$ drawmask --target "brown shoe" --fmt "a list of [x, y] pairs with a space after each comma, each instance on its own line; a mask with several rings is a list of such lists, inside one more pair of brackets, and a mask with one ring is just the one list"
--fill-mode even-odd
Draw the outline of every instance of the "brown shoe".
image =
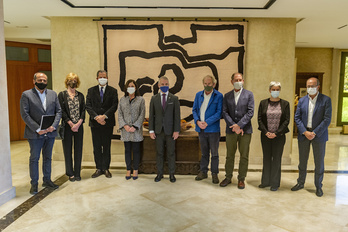
[[96, 178], [103, 174], [103, 172], [99, 169], [97, 169], [94, 174], [93, 173], [91, 177], [93, 178]]
[[202, 180], [207, 178], [208, 177], [207, 173], [201, 172], [201, 170], [195, 178], [196, 181]]
[[229, 184], [231, 184], [231, 180], [226, 178], [220, 183], [220, 187], [225, 187]]
[[238, 183], [238, 189], [244, 189], [245, 188], [245, 184], [243, 180], [239, 180]]
[[112, 176], [112, 174], [108, 171], [110, 170], [105, 170], [104, 173], [106, 177], [107, 178], [111, 178]]
[[218, 174], [216, 173], [212, 173], [212, 183], [216, 184], [220, 183], [219, 182]]

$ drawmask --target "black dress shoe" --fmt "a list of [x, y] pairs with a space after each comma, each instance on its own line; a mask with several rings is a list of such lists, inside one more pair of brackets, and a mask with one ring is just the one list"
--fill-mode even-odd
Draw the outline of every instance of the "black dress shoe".
[[73, 176], [70, 176], [69, 179], [69, 181], [73, 182], [77, 179]]
[[291, 191], [297, 191], [304, 188], [304, 185], [302, 184], [297, 183], [296, 185], [291, 188]]
[[103, 174], [103, 172], [99, 169], [97, 169], [94, 174], [93, 173], [91, 177], [93, 178], [96, 178]]
[[53, 189], [58, 189], [59, 187], [59, 186], [55, 184], [50, 180], [46, 181], [44, 181], [42, 185], [44, 187], [45, 187], [55, 190]]
[[75, 177], [76, 182], [77, 181], [81, 181], [81, 177]]
[[257, 187], [262, 188], [270, 187], [270, 185], [268, 184], [261, 184]]
[[108, 171], [110, 170], [105, 170], [104, 173], [107, 178], [111, 178], [112, 176], [112, 174]]
[[157, 175], [154, 180], [156, 182], [162, 181], [161, 180], [163, 177], [163, 175]]
[[323, 192], [321, 188], [317, 188], [316, 191], [316, 195], [319, 197], [323, 196]]
[[30, 193], [30, 194], [34, 195], [38, 193], [38, 184], [33, 184], [32, 186], [31, 184]]
[[278, 189], [278, 187], [272, 187], [271, 186], [270, 191], [277, 191]]
[[175, 181], [176, 183], [176, 179], [174, 175], [175, 174], [170, 174], [170, 182], [174, 183]]

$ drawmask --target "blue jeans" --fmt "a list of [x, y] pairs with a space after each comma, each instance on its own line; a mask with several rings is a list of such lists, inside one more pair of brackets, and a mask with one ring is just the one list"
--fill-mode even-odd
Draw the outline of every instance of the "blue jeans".
[[43, 175], [43, 182], [51, 180], [51, 166], [52, 150], [55, 140], [55, 138], [43, 137], [45, 138], [33, 139], [28, 139], [28, 140], [30, 147], [30, 153], [29, 164], [31, 183], [32, 185], [36, 185], [38, 184], [39, 174], [38, 164], [39, 162], [41, 150], [42, 150], [43, 161], [42, 165]]
[[216, 174], [220, 172], [218, 167], [219, 163], [219, 157], [218, 152], [220, 137], [220, 132], [216, 132], [206, 133], [204, 131], [200, 131], [202, 132], [199, 132], [199, 138], [202, 155], [200, 163], [200, 171], [204, 173], [207, 173], [209, 169], [208, 169], [210, 154], [211, 152], [211, 172]]

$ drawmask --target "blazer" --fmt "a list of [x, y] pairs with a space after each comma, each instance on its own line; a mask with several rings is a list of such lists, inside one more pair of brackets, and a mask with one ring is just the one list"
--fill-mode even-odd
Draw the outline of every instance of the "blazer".
[[[331, 98], [323, 94], [319, 93], [318, 92], [318, 96], [313, 113], [312, 123], [312, 127], [313, 131], [316, 135], [314, 141], [322, 142], [326, 142], [328, 139], [328, 128], [331, 122], [332, 107], [331, 102]], [[298, 140], [301, 141], [307, 138], [303, 134], [306, 130], [307, 132], [308, 115], [309, 97], [308, 95], [299, 99], [295, 116], [295, 122], [297, 126], [298, 130]]]
[[[280, 98], [281, 116], [279, 126], [276, 132], [275, 133], [277, 137], [284, 135], [284, 134], [289, 132], [288, 126], [290, 121], [290, 105], [288, 101], [281, 99]], [[270, 99], [269, 98], [261, 101], [259, 106], [258, 113], [258, 122], [259, 126], [258, 128], [264, 135], [268, 132], [267, 111]]]
[[[144, 98], [140, 96], [136, 96], [131, 103], [129, 96], [123, 96], [120, 100], [118, 111], [118, 115], [119, 127], [121, 131], [121, 141], [127, 141], [138, 142], [143, 141], [143, 123], [145, 116], [145, 102]], [[126, 125], [133, 126], [136, 128], [135, 132], [127, 132], [124, 127]]]
[[[115, 113], [117, 109], [118, 103], [118, 95], [116, 89], [108, 85], [106, 86], [105, 91], [103, 98], [103, 103], [101, 103], [100, 93], [99, 89], [99, 85], [89, 88], [86, 98], [86, 109], [90, 116], [89, 125], [91, 127], [111, 127], [115, 126]], [[106, 115], [106, 125], [100, 125], [94, 118], [99, 115]]]
[[[62, 111], [62, 121], [66, 123], [71, 120], [69, 107], [68, 102], [69, 95], [67, 94], [66, 89], [58, 94], [58, 98]], [[80, 118], [78, 119], [82, 119], [84, 124], [85, 120], [85, 102], [84, 95], [80, 92], [76, 90], [77, 94], [78, 92], [79, 109]]]
[[231, 92], [226, 93], [223, 99], [223, 110], [222, 115], [226, 122], [226, 133], [229, 134], [235, 133], [229, 127], [236, 124], [243, 130], [245, 134], [250, 134], [253, 132], [251, 122], [254, 112], [254, 97], [252, 92], [242, 88], [241, 92], [238, 102], [237, 106], [235, 103], [234, 90], [230, 91]]
[[[23, 120], [26, 124], [24, 134], [24, 138], [31, 139], [37, 139], [44, 138], [46, 135], [40, 135], [35, 131], [40, 128], [41, 119], [43, 115], [55, 115], [54, 121], [52, 125], [54, 128], [58, 128], [58, 125], [61, 118], [62, 113], [61, 112], [61, 108], [55, 91], [48, 89], [46, 89], [46, 110], [44, 110], [42, 103], [38, 94], [34, 86], [34, 88], [23, 92], [20, 101], [20, 113]], [[53, 138], [57, 136], [57, 131], [55, 130], [46, 134], [49, 138]]]
[[[205, 113], [205, 121], [208, 125], [204, 131], [205, 132], [220, 132], [220, 120], [222, 116], [223, 95], [218, 91], [214, 89], [213, 91], [206, 110]], [[201, 132], [201, 130], [197, 125], [197, 121], [201, 120], [200, 119], [200, 112], [201, 106], [204, 100], [204, 90], [199, 92], [198, 92], [195, 97], [193, 106], [192, 111], [195, 124], [196, 125], [195, 130], [197, 132]]]
[[168, 93], [166, 105], [164, 111], [161, 103], [161, 93], [152, 96], [150, 103], [149, 118], [149, 131], [153, 131], [157, 134], [160, 134], [163, 128], [165, 135], [171, 135], [175, 132], [180, 132], [181, 127], [180, 110], [180, 104], [177, 96], [173, 95], [174, 94]]

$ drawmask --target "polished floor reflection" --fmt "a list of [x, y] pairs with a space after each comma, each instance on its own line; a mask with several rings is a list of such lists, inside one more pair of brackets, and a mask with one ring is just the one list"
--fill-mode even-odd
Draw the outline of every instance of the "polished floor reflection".
[[[235, 176], [232, 185], [222, 188], [211, 183], [211, 178], [199, 182], [194, 180], [194, 176], [177, 176], [177, 183], [170, 183], [167, 175], [159, 184], [153, 181], [155, 175], [141, 175], [137, 181], [124, 179], [125, 170], [112, 169], [113, 178], [108, 179], [103, 176], [93, 179], [89, 178], [95, 170], [85, 168], [82, 172], [82, 182], [68, 182], [64, 175], [64, 162], [54, 160], [52, 178], [62, 184], [58, 190], [51, 192], [39, 188], [44, 198], [37, 200], [29, 194], [28, 159], [28, 146], [26, 141], [11, 143], [13, 183], [16, 188], [17, 197], [0, 207], [0, 217], [5, 217], [9, 220], [16, 219], [6, 227], [5, 231], [188, 231], [348, 231], [348, 173], [348, 140], [348, 136], [338, 135], [331, 135], [327, 148], [326, 159], [326, 168], [329, 172], [325, 173], [323, 185], [324, 196], [320, 198], [315, 196], [314, 174], [309, 172], [304, 189], [297, 192], [291, 192], [290, 188], [296, 183], [297, 152], [296, 140], [294, 140], [292, 164], [283, 167], [281, 186], [277, 192], [271, 192], [268, 188], [259, 190], [261, 165], [253, 165], [253, 171], [249, 172], [244, 190], [237, 189]], [[218, 175], [221, 181], [224, 176], [224, 170]], [[309, 162], [309, 168], [313, 169], [313, 158]], [[27, 211], [17, 218], [22, 209]], [[222, 167], [225, 159], [221, 159]]]

